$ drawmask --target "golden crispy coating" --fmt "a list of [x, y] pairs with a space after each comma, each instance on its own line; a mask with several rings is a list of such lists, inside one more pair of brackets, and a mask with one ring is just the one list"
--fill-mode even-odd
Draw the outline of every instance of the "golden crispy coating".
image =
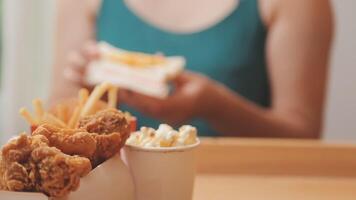
[[90, 161], [86, 158], [75, 156], [64, 155], [60, 150], [54, 147], [48, 147], [49, 142], [46, 137], [41, 135], [29, 136], [25, 134], [21, 134], [20, 136], [12, 140], [2, 148], [0, 163], [0, 186], [2, 190], [19, 191], [40, 191], [50, 196], [57, 197], [63, 196], [76, 189], [79, 184], [79, 179], [91, 170], [91, 166]]
[[2, 177], [0, 181], [1, 188], [10, 190], [15, 191], [20, 191], [24, 190], [27, 191], [31, 191], [34, 186], [34, 180], [31, 179], [30, 175], [31, 171], [30, 160], [30, 155], [33, 149], [41, 146], [45, 146], [48, 144], [48, 140], [43, 136], [29, 137], [25, 134], [21, 134], [18, 138], [13, 139], [2, 148], [1, 154], [0, 173]]
[[123, 134], [127, 134], [128, 131], [129, 133], [129, 125], [125, 117], [125, 114], [118, 110], [113, 108], [109, 108], [98, 112], [96, 114], [87, 116], [80, 119], [79, 123], [78, 128], [87, 130], [88, 132], [92, 133], [105, 134], [109, 134], [115, 132], [117, 132]]
[[59, 128], [49, 124], [45, 124], [38, 127], [31, 135], [42, 135], [46, 137], [49, 141], [49, 146], [53, 146], [61, 150], [63, 153], [71, 155], [77, 155], [82, 156], [88, 158], [92, 158], [96, 149], [96, 142], [95, 138], [91, 134], [84, 130], [76, 129], [65, 129]]
[[31, 178], [30, 179], [29, 173], [31, 173], [31, 169], [29, 163], [25, 163], [21, 164], [17, 162], [13, 162], [9, 163], [5, 172], [4, 173], [3, 181], [4, 186], [3, 187], [4, 189], [8, 189], [14, 191], [23, 191], [21, 190], [30, 191], [34, 187], [35, 183]]
[[125, 116], [125, 114], [118, 110], [116, 109], [110, 108], [98, 112], [97, 114], [87, 116], [81, 119], [80, 120], [78, 124], [78, 128], [87, 130], [88, 132], [93, 133], [97, 133], [101, 135], [105, 134], [106, 135], [114, 133], [119, 133], [121, 138], [121, 146], [123, 146], [130, 133], [130, 127], [128, 122]]
[[0, 156], [0, 190], [5, 190], [6, 188], [5, 180], [4, 179], [4, 174], [6, 169], [5, 162], [4, 163], [1, 153]]
[[94, 156], [93, 161], [94, 165], [97, 165], [119, 152], [121, 148], [124, 144], [129, 135], [130, 131], [129, 124], [125, 117], [124, 113], [116, 109], [110, 108], [101, 111], [95, 114], [84, 117], [79, 121], [78, 126], [79, 129], [84, 129], [89, 132], [93, 134], [97, 142], [97, 149]]
[[101, 135], [96, 133], [93, 133], [93, 137], [94, 136], [97, 143], [96, 151], [93, 158], [92, 157], [92, 162], [93, 166], [96, 166], [115, 155], [115, 154], [119, 152], [122, 146], [122, 139], [120, 134], [115, 132], [110, 134], [105, 135]]
[[43, 192], [48, 195], [54, 197], [60, 197], [64, 196], [70, 192], [76, 190], [79, 186], [80, 177], [82, 177], [89, 173], [91, 169], [90, 161], [86, 158], [77, 156], [71, 156], [64, 154], [54, 147], [50, 147], [40, 147], [33, 150], [31, 155], [32, 161], [39, 170], [35, 171], [35, 175], [34, 175], [39, 182], [36, 185], [36, 189]]

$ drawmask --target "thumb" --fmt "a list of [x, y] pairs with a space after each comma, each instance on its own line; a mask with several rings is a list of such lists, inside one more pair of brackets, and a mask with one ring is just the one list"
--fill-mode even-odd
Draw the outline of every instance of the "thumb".
[[100, 51], [98, 46], [96, 42], [92, 41], [88, 41], [84, 46], [82, 51], [84, 56], [86, 57], [88, 61], [92, 60], [93, 59], [98, 59], [100, 56]]
[[187, 70], [184, 70], [184, 71], [174, 78], [173, 81], [174, 85], [179, 87], [179, 86], [183, 85], [188, 82], [192, 80], [195, 75], [196, 74], [192, 72]]

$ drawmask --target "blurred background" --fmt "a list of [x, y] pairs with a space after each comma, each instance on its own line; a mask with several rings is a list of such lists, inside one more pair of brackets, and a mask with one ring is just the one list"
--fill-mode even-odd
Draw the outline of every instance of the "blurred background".
[[[31, 99], [38, 97], [46, 99], [49, 93], [50, 72], [53, 55], [55, 16], [55, 0], [0, 0], [1, 35], [0, 96], [0, 143], [2, 143], [12, 136], [21, 131], [28, 131], [28, 127], [18, 113], [19, 108], [23, 106], [31, 107]], [[334, 41], [330, 65], [330, 77], [329, 86], [324, 124], [323, 139], [328, 140], [335, 140], [342, 141], [347, 140], [356, 141], [356, 79], [354, 76], [356, 72], [356, 25], [353, 21], [356, 17], [354, 10], [356, 7], [356, 1], [352, 0], [344, 0], [342, 1], [332, 0], [335, 14], [335, 21], [336, 33]]]

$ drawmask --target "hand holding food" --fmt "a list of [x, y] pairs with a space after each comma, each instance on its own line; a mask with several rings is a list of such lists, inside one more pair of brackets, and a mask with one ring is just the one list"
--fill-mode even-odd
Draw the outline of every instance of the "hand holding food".
[[194, 117], [199, 117], [204, 118], [211, 114], [209, 112], [214, 105], [211, 94], [216, 91], [220, 87], [217, 83], [206, 77], [195, 73], [186, 71], [181, 74], [174, 80], [175, 84], [175, 89], [171, 95], [164, 99], [160, 99], [130, 91], [122, 91], [119, 93], [120, 97], [120, 101], [151, 117], [158, 119], [166, 123], [174, 125], [178, 124], [182, 124]]

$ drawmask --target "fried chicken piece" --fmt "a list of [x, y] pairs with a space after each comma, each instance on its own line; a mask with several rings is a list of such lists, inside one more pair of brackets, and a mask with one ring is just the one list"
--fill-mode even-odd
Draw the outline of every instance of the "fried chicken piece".
[[4, 174], [6, 169], [5, 162], [3, 160], [1, 153], [0, 154], [0, 190], [5, 190], [6, 188], [5, 180], [4, 178]]
[[97, 143], [94, 136], [86, 131], [82, 129], [64, 129], [48, 124], [43, 124], [36, 129], [31, 135], [42, 135], [46, 137], [49, 141], [49, 146], [53, 146], [61, 150], [63, 153], [71, 155], [77, 155], [82, 156], [88, 158], [92, 158], [96, 150]]
[[94, 167], [100, 164], [113, 156], [120, 151], [120, 150], [122, 146], [122, 139], [120, 133], [115, 132], [110, 134], [105, 135], [101, 135], [96, 133], [92, 133], [95, 138], [97, 145], [96, 150], [92, 159], [92, 163]]
[[48, 146], [49, 142], [47, 138], [41, 135], [29, 136], [22, 134], [20, 136], [12, 140], [4, 146], [1, 152], [0, 169], [0, 185], [1, 189], [13, 191], [39, 191], [54, 197], [60, 197], [65, 195], [74, 190], [78, 187], [80, 178], [88, 173], [91, 169], [91, 165], [89, 159], [77, 156], [72, 156], [66, 155], [56, 148]]
[[62, 197], [66, 195], [71, 191], [75, 191], [79, 186], [80, 178], [84, 176], [90, 172], [91, 168], [91, 164], [89, 159], [82, 157], [76, 156], [72, 156], [64, 154], [58, 149], [54, 147], [50, 147], [40, 147], [33, 150], [31, 154], [32, 162], [36, 169], [34, 176], [36, 180], [40, 180], [36, 184], [36, 189], [43, 192], [48, 195], [52, 197]]
[[80, 129], [84, 129], [89, 132], [93, 134], [97, 142], [97, 148], [92, 162], [96, 165], [99, 164], [119, 152], [121, 148], [124, 144], [129, 135], [130, 131], [129, 124], [125, 117], [124, 113], [115, 109], [110, 108], [99, 112], [93, 115], [87, 116], [79, 120], [78, 127]]
[[124, 113], [118, 110], [113, 108], [109, 108], [98, 112], [96, 114], [87, 116], [80, 119], [78, 126], [78, 128], [87, 130], [88, 132], [92, 133], [105, 134], [109, 134], [115, 132], [117, 132], [121, 134], [122, 138], [126, 138], [129, 133], [130, 129], [128, 121], [127, 121]]
[[96, 166], [101, 163], [110, 158], [114, 155], [119, 152], [129, 135], [130, 129], [129, 125], [123, 113], [115, 109], [108, 109], [101, 111], [96, 114], [85, 117], [80, 120], [78, 124], [78, 129], [62, 129], [52, 125], [46, 124], [40, 126], [31, 134], [36, 135], [44, 135], [49, 141], [49, 146], [53, 146], [59, 149], [63, 152], [70, 155], [79, 155], [88, 158], [92, 161], [93, 166]]
[[43, 136], [29, 137], [25, 134], [21, 134], [19, 137], [12, 140], [4, 146], [1, 152], [0, 175], [1, 175], [0, 184], [0, 188], [15, 191], [32, 191], [35, 184], [35, 180], [31, 179], [30, 175], [31, 171], [30, 160], [30, 155], [33, 149], [42, 146], [47, 146], [48, 140]]

